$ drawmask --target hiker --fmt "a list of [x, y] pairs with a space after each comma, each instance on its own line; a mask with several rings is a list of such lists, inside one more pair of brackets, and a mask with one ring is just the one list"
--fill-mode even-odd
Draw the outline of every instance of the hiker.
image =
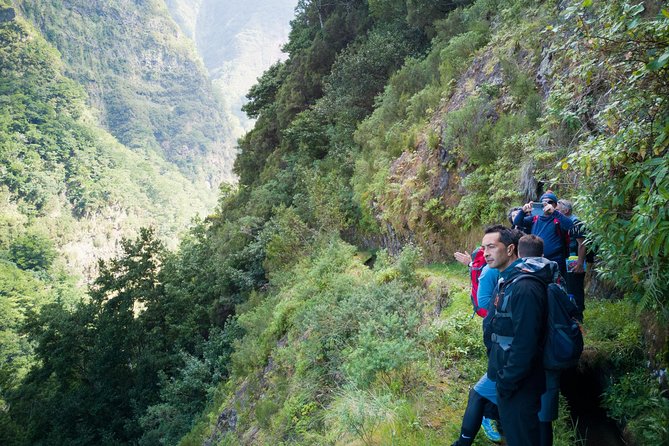
[[478, 292], [479, 283], [485, 271], [487, 276], [486, 264], [484, 255], [481, 247], [477, 247], [470, 255], [466, 250], [464, 252], [455, 252], [454, 257], [458, 262], [468, 267], [469, 269], [471, 284], [471, 291], [470, 295], [473, 307], [475, 313], [484, 318], [487, 313], [486, 306], [497, 280], [496, 276], [490, 281], [492, 289], [486, 290], [488, 294], [484, 303], [479, 303]]
[[[541, 395], [545, 392], [546, 384], [543, 362], [543, 342], [545, 338], [547, 306], [547, 289], [537, 280], [526, 279], [514, 281], [521, 274], [524, 261], [517, 256], [516, 247], [521, 242], [513, 235], [515, 231], [500, 226], [487, 228], [482, 242], [488, 266], [500, 270], [500, 279], [489, 311], [490, 350], [487, 375], [489, 379], [496, 382], [497, 401], [506, 440], [509, 446], [536, 446], [540, 444], [539, 412], [541, 407]], [[540, 278], [549, 284], [554, 279], [550, 273]], [[540, 257], [538, 263], [553, 264]]]
[[[497, 400], [495, 383], [485, 373], [470, 391], [468, 401], [463, 417], [459, 439], [451, 446], [471, 446], [480, 428], [483, 427], [484, 433], [493, 442], [501, 442], [501, 436], [496, 421], [497, 417], [489, 417], [486, 413], [492, 407], [496, 408]], [[478, 294], [478, 302], [481, 307], [489, 307], [491, 298], [497, 285], [499, 271], [486, 264], [479, 279]], [[524, 234], [520, 231], [512, 230], [515, 242], [512, 246], [517, 246], [517, 240]], [[456, 260], [464, 259], [462, 253], [455, 253]], [[487, 317], [484, 321], [484, 333], [489, 320]]]
[[[540, 433], [540, 439], [539, 446], [552, 446], [553, 442], [553, 437], [552, 422], [557, 419], [559, 404], [560, 371], [545, 369], [546, 383], [546, 390], [541, 396], [540, 410], [538, 414]], [[539, 262], [542, 273], [546, 275], [546, 279], [552, 281], [557, 281], [556, 276], [558, 273], [558, 265], [553, 262], [547, 262], [543, 257], [543, 240], [535, 235], [526, 235], [520, 239], [518, 248], [519, 256], [526, 260], [532, 258]]]
[[[550, 189], [539, 198], [543, 206], [543, 215], [533, 216], [526, 216], [522, 213], [518, 213], [514, 220], [514, 225], [524, 228], [529, 229], [531, 234], [541, 237], [544, 243], [544, 257], [557, 263], [559, 267], [562, 277], [566, 277], [566, 260], [568, 256], [569, 244], [569, 237], [568, 232], [573, 226], [572, 220], [564, 215], [556, 209], [558, 198]], [[526, 213], [531, 212], [533, 203], [528, 201], [521, 209]]]
[[567, 260], [566, 276], [565, 276], [567, 291], [574, 297], [580, 313], [579, 320], [583, 321], [584, 303], [584, 289], [586, 258], [585, 229], [582, 223], [572, 212], [573, 205], [571, 201], [564, 199], [559, 199], [557, 206], [557, 210], [573, 221], [573, 226], [569, 231], [569, 256]]
[[[515, 216], [524, 211], [523, 210], [522, 207], [513, 207], [508, 211], [507, 216], [507, 218], [510, 224], [512, 229], [516, 229], [521, 231], [526, 234], [530, 233], [529, 232], [527, 228], [514, 225]], [[529, 216], [529, 214], [525, 213], [525, 216]]]
[[[502, 438], [498, 424], [499, 414], [496, 406], [495, 389], [494, 383], [487, 383], [480, 380], [470, 392], [469, 400], [463, 421], [463, 438], [474, 438], [479, 428], [483, 428], [484, 433], [491, 442], [500, 442]], [[490, 300], [497, 283], [499, 271], [486, 265], [483, 251], [480, 246], [470, 254], [466, 251], [453, 253], [456, 260], [470, 268], [470, 275], [472, 283], [472, 301], [475, 313], [482, 317], [485, 317]], [[460, 445], [467, 446], [471, 444], [465, 441]], [[479, 264], [481, 258], [484, 262], [481, 268]]]

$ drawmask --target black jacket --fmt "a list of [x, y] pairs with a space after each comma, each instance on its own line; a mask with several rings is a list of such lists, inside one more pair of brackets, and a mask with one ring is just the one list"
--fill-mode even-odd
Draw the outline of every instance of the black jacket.
[[[499, 285], [493, 297], [494, 312], [489, 320], [491, 337], [488, 371], [489, 378], [496, 381], [498, 392], [501, 397], [510, 396], [521, 387], [530, 375], [537, 373], [543, 374], [543, 347], [546, 331], [547, 309], [547, 284], [553, 281], [558, 273], [558, 264], [543, 258], [529, 258], [518, 260], [501, 273]], [[530, 278], [524, 278], [514, 281], [520, 274], [531, 274], [542, 279], [545, 285]], [[506, 299], [506, 308], [502, 308]]]

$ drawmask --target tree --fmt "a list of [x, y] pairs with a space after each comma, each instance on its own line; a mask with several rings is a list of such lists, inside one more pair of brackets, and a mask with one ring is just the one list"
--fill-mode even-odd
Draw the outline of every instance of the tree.
[[58, 302], [44, 308], [29, 319], [26, 329], [37, 344], [35, 354], [39, 365], [31, 371], [25, 381], [12, 396], [12, 412], [15, 420], [23, 420], [29, 443], [66, 444], [107, 444], [131, 441], [139, 435], [138, 417], [158, 396], [158, 371], [168, 367], [171, 351], [161, 329], [164, 319], [152, 311], [152, 318], [143, 318], [144, 313], [158, 302], [164, 294], [159, 275], [164, 249], [151, 229], [142, 229], [136, 241], [123, 240], [124, 255], [108, 262], [100, 261], [100, 274], [91, 287], [90, 300], [80, 303], [71, 311]]
[[9, 246], [9, 259], [13, 262], [20, 268], [24, 270], [45, 271], [49, 269], [56, 257], [56, 252], [50, 239], [43, 235], [35, 233], [28, 233], [15, 239]]

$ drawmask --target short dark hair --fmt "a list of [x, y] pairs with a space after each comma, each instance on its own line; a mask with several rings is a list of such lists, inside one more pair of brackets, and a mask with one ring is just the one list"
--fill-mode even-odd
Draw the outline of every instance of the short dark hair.
[[533, 234], [528, 234], [530, 235], [525, 235], [520, 238], [518, 244], [518, 251], [520, 257], [539, 257], [543, 256], [544, 244], [543, 239]]
[[517, 211], [520, 212], [522, 212], [522, 208], [520, 207], [513, 207], [508, 211], [507, 216], [507, 218], [510, 224], [513, 225], [513, 218], [512, 214]]
[[516, 229], [511, 229], [506, 227], [502, 225], [494, 225], [486, 228], [484, 231], [485, 234], [494, 233], [499, 233], [500, 241], [506, 246], [514, 245], [514, 252], [517, 256], [518, 252], [518, 245], [519, 239], [525, 234], [521, 231]]

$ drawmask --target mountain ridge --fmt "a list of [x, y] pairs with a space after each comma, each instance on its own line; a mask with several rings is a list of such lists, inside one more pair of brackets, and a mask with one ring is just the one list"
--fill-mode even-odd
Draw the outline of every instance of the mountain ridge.
[[152, 150], [178, 166], [186, 175], [207, 181], [215, 191], [221, 181], [233, 181], [231, 170], [234, 153], [234, 143], [229, 122], [225, 118], [192, 42], [184, 36], [169, 15], [167, 9], [162, 2], [150, 2], [144, 5], [124, 0], [103, 3], [73, 2], [60, 6], [47, 2], [34, 2], [27, 0], [19, 3], [23, 10], [62, 53], [67, 64], [68, 74], [85, 86], [94, 108], [99, 109], [101, 122], [123, 144], [136, 150]]
[[262, 72], [274, 63], [285, 58], [281, 48], [288, 38], [289, 22], [294, 14], [295, 0], [247, 1], [242, 5], [230, 0], [201, 0], [194, 3], [177, 0], [170, 0], [167, 4], [176, 22], [183, 24], [184, 30], [194, 41], [217, 91], [222, 95], [226, 112], [236, 118], [235, 136], [239, 137], [251, 127], [252, 123], [240, 109], [246, 101], [245, 96]]

